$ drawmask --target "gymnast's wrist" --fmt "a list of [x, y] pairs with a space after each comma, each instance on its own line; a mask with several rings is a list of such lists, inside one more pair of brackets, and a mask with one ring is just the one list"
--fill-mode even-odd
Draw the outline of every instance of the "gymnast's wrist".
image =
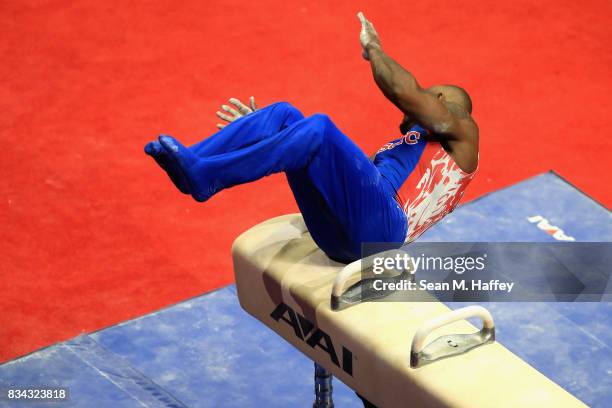
[[371, 41], [366, 45], [365, 50], [368, 55], [370, 55], [370, 53], [378, 51], [382, 51], [382, 48], [379, 42], [375, 42]]

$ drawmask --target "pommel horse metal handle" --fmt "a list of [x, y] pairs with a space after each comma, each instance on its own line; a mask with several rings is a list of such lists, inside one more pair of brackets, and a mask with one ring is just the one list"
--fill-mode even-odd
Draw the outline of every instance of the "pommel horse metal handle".
[[[495, 341], [495, 330], [493, 317], [488, 310], [481, 306], [468, 306], [434, 318], [422, 324], [416, 332], [412, 340], [410, 362], [413, 368], [422, 366], [440, 359], [464, 353], [474, 348]], [[442, 336], [425, 346], [425, 341], [428, 335], [434, 330], [454, 322], [471, 317], [479, 317], [483, 323], [483, 327], [479, 332], [468, 334], [455, 334]]]
[[[341, 310], [359, 302], [355, 301], [351, 301], [346, 298], [346, 293], [347, 289], [364, 278], [380, 278], [385, 276], [389, 277], [389, 270], [379, 275], [372, 273], [375, 258], [393, 258], [397, 255], [403, 256], [407, 253], [399, 249], [393, 249], [377, 253], [351, 263], [345, 266], [336, 277], [332, 287], [331, 296], [331, 306], [332, 310]], [[395, 270], [397, 276], [405, 276], [403, 275], [410, 272], [415, 268], [411, 265], [408, 269]], [[368, 296], [362, 293], [359, 297], [359, 301], [371, 300]], [[412, 280], [415, 277], [411, 276]]]

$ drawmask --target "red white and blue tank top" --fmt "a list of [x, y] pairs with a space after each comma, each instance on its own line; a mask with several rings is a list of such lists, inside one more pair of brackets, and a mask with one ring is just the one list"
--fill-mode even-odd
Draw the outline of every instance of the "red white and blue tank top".
[[430, 133], [419, 125], [415, 125], [402, 137], [386, 144], [380, 148], [374, 159], [374, 163], [381, 173], [391, 184], [396, 192], [396, 199], [403, 209], [408, 219], [408, 227], [405, 242], [411, 242], [453, 210], [458, 204], [467, 186], [475, 175], [476, 171], [468, 174], [460, 168], [449, 154], [445, 151], [440, 143], [427, 137]]

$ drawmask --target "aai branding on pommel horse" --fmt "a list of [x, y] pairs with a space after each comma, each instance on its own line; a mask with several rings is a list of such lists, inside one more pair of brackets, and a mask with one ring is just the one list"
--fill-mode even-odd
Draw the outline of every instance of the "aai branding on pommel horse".
[[342, 345], [342, 364], [341, 364], [331, 336], [316, 326], [303, 316], [296, 312], [290, 307], [284, 303], [280, 303], [270, 315], [277, 322], [283, 321], [292, 327], [297, 337], [308, 345], [313, 348], [319, 347], [328, 354], [332, 363], [351, 376], [353, 375], [353, 367], [352, 363], [353, 357], [353, 353]]

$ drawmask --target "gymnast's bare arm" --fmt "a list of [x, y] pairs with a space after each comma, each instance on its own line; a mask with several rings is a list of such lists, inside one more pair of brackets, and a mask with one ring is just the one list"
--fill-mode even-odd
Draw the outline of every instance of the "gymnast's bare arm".
[[[459, 152], [467, 148], [463, 144], [471, 145], [477, 137], [478, 129], [468, 112], [450, 103], [445, 103], [434, 93], [420, 87], [414, 76], [397, 63], [382, 50], [381, 43], [373, 25], [360, 12], [358, 16], [362, 25], [360, 36], [364, 58], [369, 60], [375, 81], [385, 96], [406, 115], [445, 140], [460, 157], [464, 155]], [[475, 167], [468, 164], [466, 167]]]

